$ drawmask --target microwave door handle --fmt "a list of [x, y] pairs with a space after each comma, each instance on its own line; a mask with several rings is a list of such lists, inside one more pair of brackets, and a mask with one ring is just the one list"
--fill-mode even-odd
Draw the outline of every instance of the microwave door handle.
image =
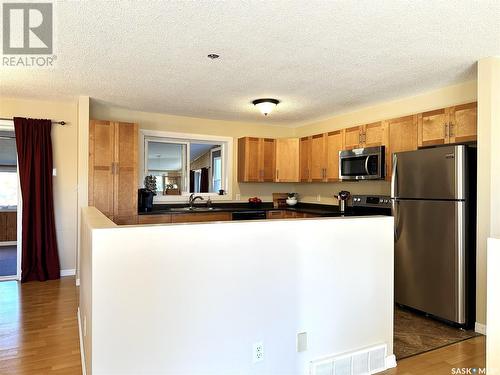
[[370, 174], [368, 167], [369, 160], [372, 155], [367, 155], [365, 162], [365, 167], [366, 175], [369, 176]]

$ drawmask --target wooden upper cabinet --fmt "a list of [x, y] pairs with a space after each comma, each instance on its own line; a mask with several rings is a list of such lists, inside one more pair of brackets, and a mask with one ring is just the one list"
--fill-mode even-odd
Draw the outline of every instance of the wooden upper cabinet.
[[299, 178], [301, 182], [306, 182], [310, 181], [311, 163], [311, 147], [312, 137], [304, 137], [300, 138], [299, 145]]
[[111, 219], [124, 223], [132, 223], [136, 220], [137, 210], [138, 164], [138, 124], [91, 120], [89, 132], [89, 205], [94, 206]]
[[477, 103], [471, 103], [452, 107], [449, 108], [449, 143], [455, 143], [468, 142], [477, 140]]
[[311, 162], [310, 181], [318, 182], [324, 180], [326, 175], [326, 166], [327, 162], [326, 157], [326, 134], [319, 134], [311, 136]]
[[352, 127], [344, 129], [343, 131], [343, 135], [344, 141], [343, 139], [344, 147], [347, 151], [348, 150], [360, 147], [362, 143], [363, 127], [361, 126], [355, 126], [357, 127]]
[[275, 146], [276, 140], [269, 138], [244, 137], [238, 140], [238, 182], [257, 182], [274, 181], [275, 173]]
[[448, 143], [448, 110], [445, 108], [422, 113], [419, 117], [418, 128], [418, 147], [426, 146], [437, 145]]
[[426, 146], [467, 142], [474, 141], [477, 139], [477, 103], [470, 103], [422, 113], [419, 118], [418, 131], [418, 147]]
[[283, 138], [276, 140], [276, 175], [275, 182], [299, 182], [299, 138]]
[[264, 138], [261, 143], [262, 151], [261, 153], [262, 157], [261, 163], [262, 167], [261, 177], [261, 181], [266, 182], [270, 182], [274, 181], [275, 172], [276, 166], [276, 143], [275, 139], [268, 138]]
[[387, 145], [388, 139], [387, 125], [386, 122], [377, 122], [363, 125], [362, 138], [362, 147], [375, 147], [380, 146]]
[[326, 134], [326, 164], [325, 181], [339, 181], [339, 152], [344, 149], [343, 139], [343, 135], [341, 130], [336, 130], [338, 131], [333, 131]]
[[389, 137], [388, 147], [386, 149], [386, 180], [390, 180], [392, 172], [392, 154], [398, 152], [416, 150], [418, 146], [417, 135], [418, 137], [418, 115], [412, 115], [389, 120], [387, 122]]

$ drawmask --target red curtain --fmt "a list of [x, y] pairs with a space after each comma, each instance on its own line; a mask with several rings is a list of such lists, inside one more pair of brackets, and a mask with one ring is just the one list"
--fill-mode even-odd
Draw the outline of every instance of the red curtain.
[[200, 190], [201, 193], [208, 193], [209, 185], [209, 172], [208, 168], [202, 168], [201, 171]]
[[51, 133], [51, 120], [38, 120], [15, 117], [14, 122], [18, 159], [20, 183], [22, 198], [22, 282], [34, 280], [42, 281], [60, 278], [60, 269], [56, 237], [53, 201], [52, 173], [53, 167]]

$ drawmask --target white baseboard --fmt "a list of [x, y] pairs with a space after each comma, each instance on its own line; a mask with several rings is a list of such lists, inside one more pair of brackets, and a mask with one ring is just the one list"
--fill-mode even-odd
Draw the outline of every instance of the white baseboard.
[[475, 332], [485, 335], [486, 335], [487, 328], [485, 324], [480, 324], [482, 323], [475, 322]]
[[391, 368], [395, 368], [397, 365], [396, 358], [394, 354], [393, 355], [387, 356], [385, 359], [385, 363], [386, 369]]
[[17, 245], [17, 241], [6, 241], [4, 242], [0, 242], [0, 247], [3, 246], [13, 246]]
[[68, 276], [75, 276], [76, 274], [76, 269], [64, 269], [60, 270], [60, 275], [61, 277]]
[[78, 319], [79, 337], [80, 347], [81, 359], [82, 371], [82, 375], [86, 375], [86, 368], [85, 355], [83, 341], [82, 327], [81, 320], [81, 316], [79, 307], [78, 306], [77, 315]]

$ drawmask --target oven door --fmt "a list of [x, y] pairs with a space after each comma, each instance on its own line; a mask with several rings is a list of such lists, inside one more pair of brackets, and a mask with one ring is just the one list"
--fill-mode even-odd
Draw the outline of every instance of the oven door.
[[382, 179], [385, 177], [384, 172], [385, 161], [384, 160], [384, 151], [383, 147], [378, 147], [374, 148], [370, 148], [341, 151], [339, 159], [339, 175], [342, 180], [365, 180]]

